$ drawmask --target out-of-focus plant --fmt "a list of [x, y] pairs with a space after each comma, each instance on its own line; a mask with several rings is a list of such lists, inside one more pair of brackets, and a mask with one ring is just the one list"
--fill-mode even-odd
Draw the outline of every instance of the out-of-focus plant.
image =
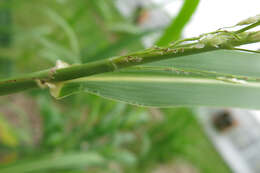
[[[129, 53], [144, 49], [141, 39], [145, 36], [158, 30], [145, 30], [140, 28], [136, 22], [137, 15], [127, 18], [121, 15], [113, 0], [79, 0], [75, 1], [65, 0], [31, 0], [25, 1], [14, 0], [8, 1], [11, 33], [10, 38], [10, 45], [1, 48], [0, 68], [0, 94], [4, 95], [32, 87], [61, 86], [60, 90], [51, 91], [59, 98], [77, 92], [81, 92], [59, 100], [52, 98], [46, 90], [31, 90], [22, 95], [6, 96], [0, 98], [0, 109], [1, 115], [0, 124], [1, 140], [0, 151], [1, 173], [26, 172], [141, 172], [149, 172], [160, 170], [162, 165], [177, 165], [180, 161], [201, 172], [230, 172], [205, 136], [195, 117], [194, 112], [187, 108], [163, 109], [138, 107], [119, 102], [111, 101], [87, 93], [92, 93], [133, 104], [156, 106], [199, 105], [258, 107], [252, 102], [239, 102], [237, 93], [246, 92], [251, 98], [257, 98], [257, 70], [250, 65], [257, 64], [258, 55], [233, 51], [210, 51], [220, 49], [229, 49], [241, 44], [258, 41], [258, 32], [253, 33], [232, 31], [228, 32], [220, 31], [193, 38], [191, 44], [184, 40], [165, 47], [155, 47], [136, 53]], [[175, 26], [179, 28], [176, 33], [171, 29], [164, 33], [162, 37], [169, 37], [171, 42], [180, 37], [181, 31], [199, 2], [186, 0], [181, 11], [168, 28]], [[8, 83], [4, 78], [10, 75], [14, 76], [42, 69], [51, 69], [38, 73], [34, 73], [18, 79], [14, 78]], [[53, 68], [57, 60], [61, 60], [70, 64], [68, 68]], [[225, 99], [225, 92], [233, 95], [232, 99]], [[180, 20], [188, 9], [189, 14], [184, 20]], [[159, 39], [161, 43], [168, 44], [169, 40]], [[166, 59], [168, 60], [148, 64], [148, 62]], [[247, 64], [249, 68], [239, 68], [243, 64]], [[93, 75], [87, 78], [75, 79], [89, 75]], [[99, 75], [94, 75], [102, 72], [112, 72]], [[226, 43], [232, 46], [227, 48]], [[204, 54], [194, 54], [200, 52]]]
[[[52, 95], [57, 98], [62, 98], [66, 96], [84, 91], [112, 99], [118, 100], [137, 105], [165, 107], [185, 105], [190, 106], [198, 105], [239, 107], [250, 108], [259, 108], [257, 101], [259, 96], [258, 91], [259, 84], [257, 74], [259, 73], [257, 68], [252, 68], [251, 63], [245, 63], [242, 70], [239, 65], [250, 57], [251, 62], [258, 64], [258, 51], [245, 50], [236, 47], [246, 44], [259, 42], [260, 38], [260, 31], [246, 32], [260, 24], [259, 16], [247, 19], [246, 22], [241, 22], [236, 25], [243, 27], [232, 31], [222, 29], [209, 33], [203, 34], [197, 37], [185, 39], [174, 42], [168, 46], [164, 47], [153, 47], [137, 52], [87, 63], [70, 65], [60, 60], [57, 60], [56, 66], [50, 69], [29, 74], [0, 81], [0, 95], [4, 95], [32, 88], [49, 88]], [[73, 51], [69, 58], [74, 53], [74, 63], [81, 62], [77, 56], [78, 52], [78, 46], [75, 34], [65, 21], [53, 12], [47, 10], [48, 15], [52, 17], [66, 32], [70, 41], [70, 46]], [[203, 60], [207, 69], [210, 65], [212, 70], [207, 70], [199, 64], [195, 66], [190, 63], [193, 59], [200, 60], [206, 56], [216, 61], [214, 65], [210, 60]], [[182, 56], [179, 63], [181, 67], [176, 67], [174, 64]], [[249, 99], [239, 99], [242, 94]], [[235, 50], [249, 51], [252, 53], [239, 52]], [[55, 46], [45, 41], [51, 47]], [[61, 50], [58, 46], [56, 49]]]

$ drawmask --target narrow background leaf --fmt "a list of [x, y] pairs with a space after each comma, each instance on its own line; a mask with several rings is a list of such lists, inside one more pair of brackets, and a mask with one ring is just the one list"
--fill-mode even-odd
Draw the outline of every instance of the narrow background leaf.
[[171, 42], [176, 40], [180, 38], [182, 33], [183, 29], [190, 19], [195, 11], [199, 3], [199, 0], [185, 0], [181, 9], [179, 13], [176, 18], [174, 18], [170, 25], [166, 28], [163, 34], [156, 44], [159, 46], [163, 46], [167, 45]]

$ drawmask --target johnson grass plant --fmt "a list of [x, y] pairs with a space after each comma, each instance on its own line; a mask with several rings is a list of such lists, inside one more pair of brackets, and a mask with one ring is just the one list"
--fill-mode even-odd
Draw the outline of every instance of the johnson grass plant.
[[[232, 27], [224, 28], [192, 38], [181, 38], [181, 31], [192, 15], [200, 1], [185, 0], [179, 13], [165, 29], [144, 30], [138, 27], [139, 18], [152, 7], [137, 9], [134, 15], [127, 18], [120, 13], [113, 0], [104, 1], [100, 0], [56, 1], [49, 0], [27, 1], [1, 1], [0, 15], [5, 16], [6, 22], [1, 29], [1, 34], [0, 81], [0, 115], [0, 142], [0, 173], [28, 172], [158, 172], [162, 169], [174, 170], [183, 165], [192, 172], [231, 172], [206, 137], [196, 118], [193, 109], [180, 107], [206, 106], [251, 108], [258, 109], [259, 87], [259, 70], [260, 56], [257, 51], [241, 49], [239, 46], [260, 41], [260, 31], [250, 31], [260, 23], [258, 15], [244, 20]], [[157, 31], [162, 33], [155, 46], [148, 48], [143, 47], [141, 38]], [[162, 107], [177, 107], [177, 108], [158, 109]], [[8, 95], [19, 92], [23, 94]]]
[[[257, 68], [252, 68], [250, 63], [244, 64], [243, 70], [248, 70], [244, 73], [237, 66], [248, 59], [255, 64], [258, 60], [258, 52], [236, 48], [239, 46], [246, 44], [258, 42], [260, 39], [260, 31], [246, 32], [260, 24], [259, 15], [241, 22], [236, 25], [243, 27], [233, 31], [222, 29], [209, 33], [203, 34], [197, 37], [185, 39], [174, 42], [168, 46], [158, 47], [157, 46], [133, 53], [100, 60], [83, 64], [69, 64], [57, 59], [56, 67], [0, 81], [0, 94], [4, 95], [33, 88], [49, 88], [52, 95], [57, 98], [61, 98], [74, 93], [78, 93], [83, 91], [137, 105], [165, 107], [171, 106], [196, 105], [219, 106], [229, 106], [249, 108], [258, 108], [258, 92], [259, 80], [255, 74], [258, 72]], [[215, 61], [214, 69], [208, 70], [198, 67], [190, 67], [190, 63], [195, 59], [199, 61], [206, 55], [209, 59], [213, 57]], [[213, 60], [207, 60], [210, 62], [204, 62], [208, 69]], [[179, 66], [176, 67], [175, 62], [179, 59], [184, 63], [178, 62]], [[240, 100], [242, 94], [249, 98]], [[227, 57], [230, 59], [227, 63]], [[190, 62], [186, 62], [188, 58]], [[207, 90], [203, 89], [207, 86]]]

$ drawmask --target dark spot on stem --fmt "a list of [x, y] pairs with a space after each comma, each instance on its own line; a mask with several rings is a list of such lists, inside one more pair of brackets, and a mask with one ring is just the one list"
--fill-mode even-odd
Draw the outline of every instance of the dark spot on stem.
[[165, 68], [165, 71], [172, 71], [172, 68]]
[[49, 77], [50, 79], [54, 79], [55, 77], [54, 76], [56, 73], [57, 68], [55, 67], [53, 68], [51, 68], [49, 72]]
[[166, 53], [168, 53], [170, 50], [170, 48], [165, 48], [163, 51]]
[[40, 80], [40, 82], [43, 86], [46, 82], [45, 80]]
[[126, 62], [141, 62], [143, 59], [139, 57], [127, 56], [125, 59]]

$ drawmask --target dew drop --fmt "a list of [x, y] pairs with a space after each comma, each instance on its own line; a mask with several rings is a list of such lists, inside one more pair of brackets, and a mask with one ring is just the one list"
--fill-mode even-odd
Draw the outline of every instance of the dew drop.
[[239, 79], [235, 78], [231, 78], [221, 77], [217, 77], [217, 80], [221, 80], [221, 81], [233, 83], [240, 84], [245, 84], [248, 83], [244, 80]]
[[232, 78], [231, 80], [236, 83], [244, 84], [248, 83], [244, 80], [239, 79], [235, 78]]

